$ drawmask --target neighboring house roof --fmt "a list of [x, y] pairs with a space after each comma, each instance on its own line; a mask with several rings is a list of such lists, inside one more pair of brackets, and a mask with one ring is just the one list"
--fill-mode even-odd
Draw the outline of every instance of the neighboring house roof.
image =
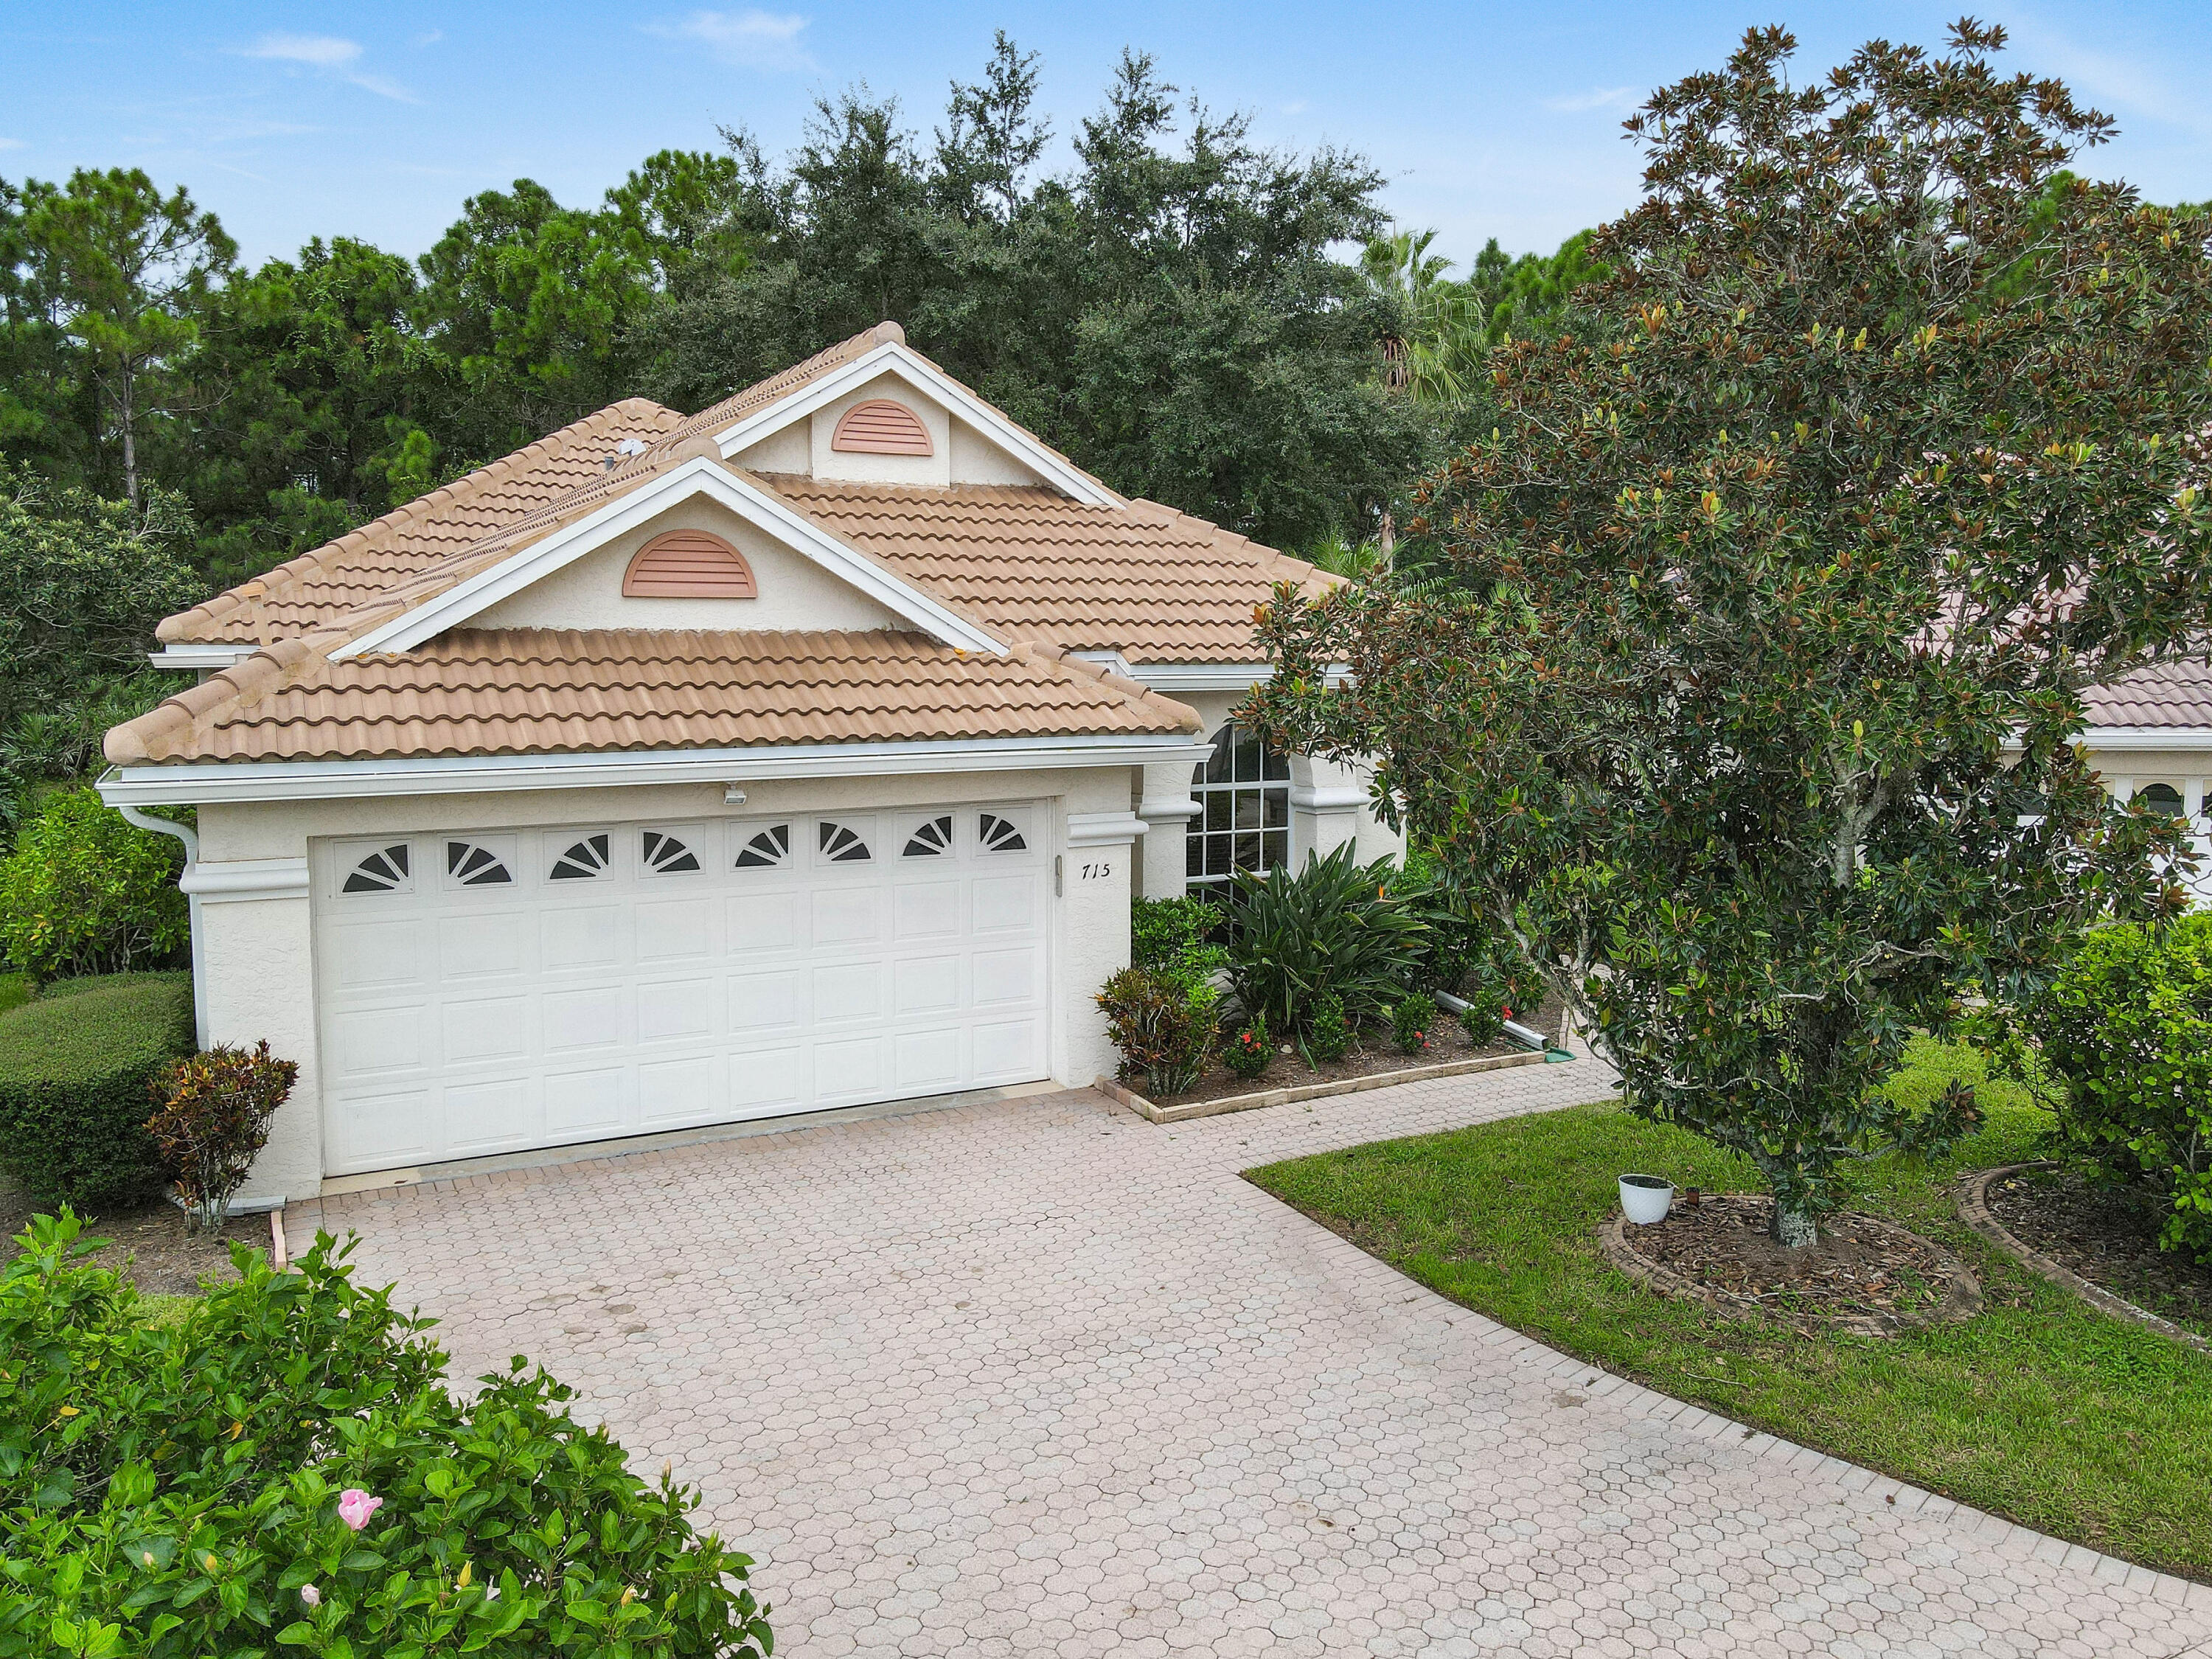
[[2202, 659], [2160, 662], [2137, 669], [2107, 685], [2094, 688], [2084, 697], [2088, 724], [2092, 728], [2195, 729], [2212, 731], [2212, 663]]
[[890, 632], [459, 629], [409, 653], [339, 660], [309, 653], [296, 675], [266, 653], [116, 730], [108, 758], [123, 764], [592, 752], [778, 744], [1082, 736], [1179, 736], [1196, 731], [1198, 720], [1184, 705], [1046, 647], [1023, 647], [1003, 657], [959, 653], [919, 635]]
[[[1185, 706], [1061, 657], [1066, 651], [1109, 651], [1143, 665], [1257, 664], [1252, 613], [1279, 580], [1320, 591], [1335, 579], [1199, 520], [1146, 501], [1089, 505], [1048, 486], [848, 483], [744, 471], [721, 459], [715, 437], [871, 354], [941, 376], [927, 361], [903, 356], [903, 333], [885, 323], [687, 418], [643, 398], [613, 404], [160, 625], [163, 644], [252, 646], [254, 654], [108, 734], [107, 757], [118, 763], [541, 751], [544, 750], [933, 739], [969, 736], [1186, 735], [1196, 719]], [[787, 515], [787, 534], [819, 538], [817, 554], [910, 599], [903, 609], [939, 634], [473, 631], [471, 596], [535, 567], [512, 560], [596, 513], [577, 533], [593, 536], [620, 499], [643, 489], [699, 490], [721, 473], [759, 492], [750, 510]], [[1005, 659], [959, 653], [972, 628], [982, 641], [1027, 641]], [[450, 594], [435, 638], [426, 606]]]
[[820, 526], [967, 611], [993, 629], [1018, 637], [1044, 637], [1073, 649], [1119, 651], [1128, 661], [1165, 665], [1255, 660], [1253, 612], [1277, 583], [1288, 580], [1316, 592], [1334, 581], [1307, 562], [1279, 554], [1199, 519], [1139, 499], [1125, 510], [1085, 505], [1042, 486], [959, 486], [930, 489], [764, 474], [758, 479]]

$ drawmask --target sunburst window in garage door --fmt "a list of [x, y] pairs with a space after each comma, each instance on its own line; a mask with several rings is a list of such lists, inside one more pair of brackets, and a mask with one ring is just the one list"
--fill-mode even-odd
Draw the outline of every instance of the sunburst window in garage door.
[[341, 891], [349, 894], [381, 893], [407, 890], [410, 884], [409, 846], [402, 842], [371, 851], [356, 863], [342, 884]]
[[985, 853], [1004, 853], [1026, 850], [1027, 843], [1017, 825], [1007, 818], [991, 813], [980, 815], [979, 833], [981, 851]]
[[953, 817], [948, 814], [924, 821], [913, 832], [902, 850], [902, 857], [911, 858], [940, 856], [951, 851], [953, 830]]
[[655, 830], [642, 831], [641, 846], [643, 868], [646, 873], [655, 875], [696, 872], [702, 868], [697, 856], [686, 842], [674, 835]]
[[611, 868], [611, 836], [606, 834], [595, 834], [573, 842], [553, 863], [549, 878], [557, 881], [596, 879], [607, 874]]
[[777, 867], [788, 863], [791, 841], [789, 823], [780, 823], [756, 831], [744, 840], [734, 860], [734, 868], [754, 869]]
[[447, 842], [447, 871], [449, 879], [462, 886], [484, 886], [512, 884], [514, 878], [505, 860], [495, 851], [481, 843], [452, 839]]
[[870, 849], [859, 834], [848, 827], [824, 818], [818, 825], [818, 847], [828, 861], [842, 863], [868, 861], [872, 856]]

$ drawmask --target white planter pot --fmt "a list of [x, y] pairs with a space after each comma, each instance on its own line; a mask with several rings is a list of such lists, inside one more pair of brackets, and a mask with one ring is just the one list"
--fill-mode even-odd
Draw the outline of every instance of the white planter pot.
[[1620, 1200], [1627, 1220], [1637, 1224], [1653, 1224], [1664, 1220], [1670, 1210], [1674, 1189], [1672, 1183], [1656, 1176], [1631, 1174], [1620, 1176], [1619, 1182]]

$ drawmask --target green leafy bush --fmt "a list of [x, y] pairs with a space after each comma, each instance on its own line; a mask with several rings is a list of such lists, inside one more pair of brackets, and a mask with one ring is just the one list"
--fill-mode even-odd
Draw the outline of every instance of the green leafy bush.
[[1425, 992], [1414, 992], [1401, 999], [1390, 1011], [1394, 1038], [1400, 1050], [1410, 1054], [1421, 1052], [1429, 1046], [1429, 1033], [1434, 1029], [1439, 1012], [1435, 1000]]
[[1132, 966], [1111, 975], [1095, 1000], [1109, 1017], [1110, 1037], [1121, 1056], [1121, 1074], [1126, 1079], [1142, 1079], [1150, 1094], [1172, 1097], [1194, 1086], [1209, 1061], [1218, 1024], [1218, 998], [1209, 985], [1189, 986], [1155, 970]]
[[228, 1216], [230, 1200], [245, 1181], [254, 1158], [267, 1141], [270, 1123], [296, 1082], [299, 1067], [295, 1061], [274, 1059], [264, 1039], [253, 1051], [226, 1045], [173, 1061], [157, 1073], [149, 1088], [157, 1108], [146, 1124], [196, 1231], [216, 1231]]
[[176, 884], [183, 854], [176, 840], [128, 824], [88, 787], [55, 791], [19, 836], [15, 848], [0, 866], [0, 943], [14, 966], [40, 981], [179, 965], [190, 945], [188, 907]]
[[2161, 938], [2130, 923], [2092, 931], [2048, 988], [2022, 1012], [2021, 1023], [2038, 1044], [2043, 1066], [2058, 1084], [2057, 1138], [2075, 1161], [2095, 1172], [2146, 1188], [2170, 1208], [2160, 1243], [2212, 1262], [2212, 915], [2194, 915], [2168, 926]]
[[147, 1129], [149, 1085], [158, 1073], [194, 1047], [192, 989], [189, 975], [138, 974], [67, 981], [0, 1016], [0, 1164], [38, 1203], [66, 1203], [96, 1211], [158, 1191], [165, 1178], [158, 1148]]
[[1132, 964], [1163, 975], [1192, 988], [1211, 981], [1213, 975], [1228, 964], [1228, 952], [1215, 940], [1226, 919], [1220, 904], [1197, 896], [1157, 900], [1138, 897], [1132, 903]]
[[1459, 1016], [1462, 1025], [1470, 1041], [1479, 1047], [1497, 1042], [1503, 1031], [1504, 1006], [1496, 990], [1486, 986], [1471, 987], [1466, 1000], [1467, 1005]]
[[1262, 877], [1240, 871], [1235, 876], [1237, 900], [1231, 917], [1229, 978], [1238, 1004], [1249, 1018], [1266, 1018], [1275, 1030], [1310, 1034], [1319, 998], [1332, 996], [1350, 1024], [1386, 1017], [1412, 983], [1428, 933], [1404, 891], [1395, 891], [1397, 873], [1387, 858], [1363, 866], [1349, 842], [1323, 858], [1310, 854], [1297, 871], [1280, 865]]
[[1342, 1060], [1351, 1048], [1355, 1031], [1340, 1000], [1333, 994], [1325, 992], [1314, 998], [1310, 1006], [1310, 1016], [1303, 1040], [1307, 1056], [1312, 1063], [1325, 1064]]
[[1254, 1081], [1265, 1074], [1274, 1057], [1273, 1039], [1263, 1018], [1238, 1029], [1224, 1047], [1221, 1058], [1225, 1068], [1239, 1079]]
[[768, 1626], [744, 1580], [750, 1561], [691, 1528], [697, 1495], [667, 1478], [650, 1486], [630, 1473], [621, 1445], [569, 1416], [570, 1390], [519, 1358], [461, 1401], [442, 1384], [447, 1358], [382, 1291], [360, 1290], [327, 1234], [282, 1276], [257, 1252], [233, 1246], [242, 1281], [220, 1287], [181, 1322], [149, 1328], [125, 1279], [85, 1265], [75, 1218], [34, 1221], [0, 1289], [0, 1659], [63, 1652], [162, 1659], [301, 1650], [328, 1656], [701, 1656], [759, 1659], [771, 1646]]

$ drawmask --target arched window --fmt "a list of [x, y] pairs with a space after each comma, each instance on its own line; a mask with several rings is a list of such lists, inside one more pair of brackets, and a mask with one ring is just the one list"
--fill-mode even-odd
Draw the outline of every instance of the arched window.
[[1231, 885], [1231, 872], [1239, 868], [1261, 873], [1289, 860], [1290, 770], [1288, 757], [1263, 740], [1260, 735], [1231, 722], [1218, 733], [1211, 757], [1194, 769], [1193, 793], [1202, 809], [1190, 822], [1187, 844], [1187, 885], [1194, 893], [1220, 893]]
[[2184, 815], [2184, 799], [2179, 789], [2168, 783], [2152, 783], [2136, 790], [2133, 799], [2148, 809], [2179, 818]]

